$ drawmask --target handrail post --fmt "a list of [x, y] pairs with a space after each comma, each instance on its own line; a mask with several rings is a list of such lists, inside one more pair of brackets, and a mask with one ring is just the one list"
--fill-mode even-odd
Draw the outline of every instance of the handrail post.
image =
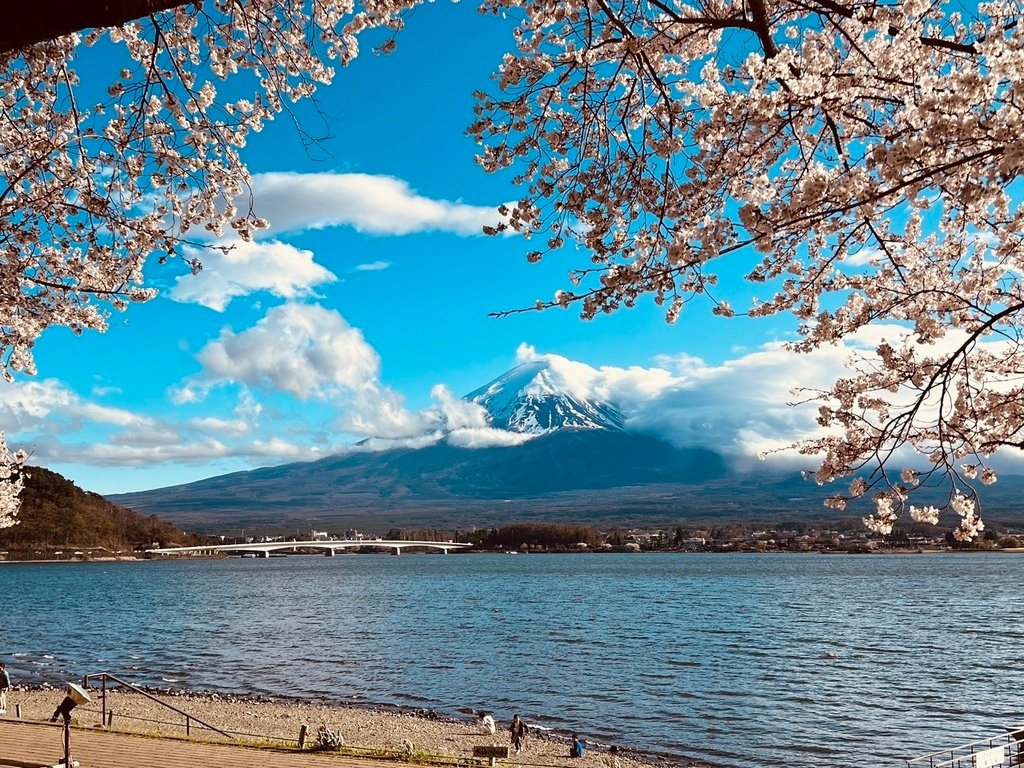
[[190, 735], [190, 724], [191, 720], [190, 716], [186, 715], [186, 724], [185, 722], [186, 730], [186, 735]]
[[101, 719], [101, 723], [106, 724], [107, 722], [107, 709], [106, 686], [106, 675], [101, 676], [101, 706], [102, 710]]

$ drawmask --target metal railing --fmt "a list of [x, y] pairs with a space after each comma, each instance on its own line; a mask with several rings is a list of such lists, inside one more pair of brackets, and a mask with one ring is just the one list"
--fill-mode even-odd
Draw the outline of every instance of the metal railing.
[[90, 682], [94, 679], [98, 678], [100, 682], [101, 710], [102, 725], [109, 727], [107, 700], [107, 682], [111, 681], [140, 695], [180, 715], [185, 718], [185, 729], [186, 735], [191, 735], [192, 724], [195, 724], [233, 740], [235, 736], [228, 732], [210, 724], [187, 712], [110, 673], [103, 672], [86, 675], [83, 679], [83, 688], [91, 688]]
[[908, 768], [1008, 768], [1012, 766], [1024, 766], [1024, 725], [1009, 729], [1004, 733], [958, 746], [941, 750], [906, 760]]

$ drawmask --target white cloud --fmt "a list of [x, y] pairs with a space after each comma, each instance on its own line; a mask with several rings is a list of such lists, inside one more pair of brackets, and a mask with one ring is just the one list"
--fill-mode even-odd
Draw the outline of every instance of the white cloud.
[[[179, 404], [202, 402], [214, 387], [233, 384], [256, 390], [285, 393], [302, 401], [315, 400], [330, 403], [338, 412], [334, 425], [336, 430], [354, 435], [394, 438], [419, 434], [427, 427], [429, 415], [414, 413], [405, 408], [402, 396], [379, 382], [380, 360], [376, 351], [364, 338], [360, 330], [350, 326], [338, 312], [315, 305], [290, 303], [270, 309], [256, 325], [240, 332], [226, 329], [200, 351], [197, 357], [203, 370], [171, 391], [172, 398]], [[201, 427], [213, 427], [217, 423], [208, 419], [194, 424]], [[226, 427], [241, 430], [244, 424], [225, 422]]]
[[85, 400], [62, 383], [54, 379], [46, 379], [41, 381], [21, 381], [9, 383], [0, 388], [0, 422], [7, 433], [15, 433], [23, 429], [36, 429], [47, 423], [52, 429], [63, 423], [82, 421], [125, 427], [149, 428], [154, 420], [123, 409], [99, 405]]
[[434, 445], [442, 441], [443, 437], [441, 433], [432, 431], [417, 436], [398, 438], [371, 437], [361, 441], [356, 445], [346, 447], [343, 451], [355, 453], [384, 451], [401, 448], [412, 449], [419, 449]]
[[52, 412], [63, 412], [73, 402], [78, 402], [78, 396], [55, 379], [28, 382], [16, 381], [0, 387], [0, 422], [8, 433], [15, 432], [46, 418]]
[[449, 388], [443, 385], [436, 385], [431, 392], [433, 406], [429, 411], [434, 415], [433, 422], [444, 427], [446, 432], [445, 439], [454, 446], [468, 448], [502, 447], [518, 445], [532, 439], [535, 435], [514, 432], [490, 427], [487, 410], [478, 404], [465, 400], [454, 395]]
[[477, 429], [462, 428], [451, 432], [445, 437], [452, 446], [474, 449], [493, 447], [509, 447], [519, 445], [534, 439], [536, 435], [512, 432], [504, 430], [491, 428]]
[[884, 258], [884, 253], [880, 248], [864, 246], [854, 253], [848, 255], [843, 259], [842, 264], [846, 266], [859, 268], [872, 266], [873, 262], [877, 262], [880, 259]]
[[72, 443], [41, 451], [41, 458], [64, 463], [77, 463], [103, 467], [142, 467], [170, 463], [200, 466], [210, 461], [239, 455], [238, 447], [212, 438], [206, 438], [147, 445], [133, 442], [101, 443]]
[[177, 400], [182, 403], [201, 399], [210, 388], [225, 383], [243, 384], [251, 388], [286, 392], [301, 400], [333, 398], [340, 393], [354, 393], [377, 380], [380, 363], [378, 354], [365, 340], [360, 330], [350, 326], [339, 313], [316, 305], [288, 303], [271, 309], [255, 326], [238, 333], [226, 327], [217, 339], [207, 344], [197, 356], [204, 369], [177, 392]]
[[146, 440], [139, 436], [121, 435], [107, 442], [92, 441], [74, 442], [47, 436], [33, 443], [32, 461], [46, 465], [55, 464], [74, 464], [108, 468], [131, 467], [153, 469], [162, 465], [189, 465], [195, 467], [209, 467], [212, 463], [227, 460], [234, 460], [236, 469], [277, 464], [284, 461], [311, 461], [346, 450], [344, 445], [333, 446], [328, 450], [299, 441], [290, 441], [274, 436], [257, 439], [236, 440], [233, 435], [224, 435], [224, 439], [178, 432], [174, 440]]
[[780, 344], [771, 344], [760, 350], [718, 365], [701, 364], [689, 357], [682, 361], [680, 372], [666, 377], [666, 371], [653, 371], [653, 377], [622, 376], [610, 386], [616, 400], [621, 403], [629, 427], [656, 433], [680, 445], [702, 445], [730, 455], [752, 458], [761, 452], [779, 449], [817, 433], [816, 408], [812, 406], [789, 406], [794, 386], [825, 387], [841, 372], [849, 350], [825, 350], [805, 355], [789, 352]]
[[234, 418], [229, 419], [218, 416], [206, 416], [189, 419], [186, 423], [187, 428], [198, 433], [225, 437], [240, 438], [257, 433], [259, 426], [259, 418], [263, 409], [261, 404], [257, 402], [248, 389], [242, 389], [239, 395], [239, 400], [233, 411]]
[[708, 447], [736, 458], [754, 458], [760, 451], [780, 449], [817, 432], [816, 408], [808, 406], [789, 407], [794, 385], [827, 387], [844, 369], [842, 365], [852, 350], [837, 347], [808, 354], [789, 353], [781, 343], [774, 343], [716, 366], [687, 354], [658, 357], [658, 367], [593, 367], [552, 354], [541, 354], [527, 344], [519, 347], [516, 362], [547, 361], [553, 378], [577, 397], [604, 400], [618, 406], [627, 420], [627, 428], [653, 433], [678, 445]]
[[253, 428], [252, 424], [244, 419], [226, 419], [215, 417], [201, 417], [188, 420], [187, 424], [189, 428], [199, 432], [219, 434], [232, 437], [237, 437], [250, 434]]
[[335, 275], [314, 262], [312, 253], [275, 240], [264, 242], [247, 242], [237, 239], [229, 241], [218, 241], [217, 245], [229, 248], [227, 252], [214, 249], [200, 252], [190, 248], [187, 255], [201, 259], [204, 268], [196, 275], [188, 274], [179, 276], [169, 294], [174, 301], [200, 304], [220, 312], [224, 311], [232, 299], [259, 291], [266, 291], [276, 296], [290, 300], [312, 296], [316, 286], [337, 281]]
[[457, 396], [445, 385], [435, 385], [431, 391], [431, 396], [434, 403], [434, 409], [437, 414], [437, 421], [452, 430], [461, 429], [481, 429], [489, 427], [488, 414], [484, 407], [476, 403], [465, 400]]
[[405, 181], [393, 177], [354, 173], [301, 173], [275, 172], [256, 175], [252, 181], [256, 212], [271, 223], [270, 233], [319, 229], [336, 226], [350, 226], [362, 232], [378, 235], [404, 235], [418, 232], [443, 231], [461, 235], [480, 235], [485, 225], [495, 225], [500, 218], [496, 207], [477, 206], [428, 198], [414, 192]]
[[[187, 274], [177, 277], [168, 297], [178, 302], [199, 304], [223, 312], [232, 299], [263, 290], [289, 301], [312, 297], [317, 286], [337, 281], [337, 276], [314, 262], [314, 254], [267, 236], [344, 226], [372, 235], [396, 235], [440, 231], [464, 236], [481, 235], [485, 226], [495, 226], [501, 219], [496, 208], [428, 198], [413, 191], [405, 181], [389, 176], [362, 174], [272, 172], [255, 175], [252, 186], [257, 214], [270, 221], [270, 229], [255, 232], [257, 240], [249, 243], [233, 237], [218, 239], [210, 249], [187, 249], [186, 256], [198, 258], [204, 268], [196, 275]], [[391, 267], [385, 260], [353, 265], [352, 271], [380, 271]], [[250, 200], [239, 201], [239, 209], [247, 210]], [[231, 248], [224, 254], [218, 248]]]
[[428, 427], [428, 416], [406, 410], [402, 396], [386, 387], [375, 379], [366, 383], [342, 402], [343, 411], [336, 423], [338, 429], [358, 436], [389, 438], [405, 438], [418, 435]]

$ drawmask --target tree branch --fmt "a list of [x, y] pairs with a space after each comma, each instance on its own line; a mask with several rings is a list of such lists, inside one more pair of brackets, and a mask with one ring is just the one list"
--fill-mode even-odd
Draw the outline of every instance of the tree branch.
[[202, 0], [103, 0], [99, 2], [89, 2], [81, 0], [45, 0], [41, 5], [36, 5], [30, 10], [24, 9], [19, 13], [7, 13], [0, 28], [0, 56], [18, 51], [31, 45], [87, 29], [118, 26], [153, 13], [164, 11], [186, 4], [200, 5]]
[[772, 58], [778, 53], [777, 48], [772, 38], [767, 9], [764, 0], [749, 0], [749, 4], [753, 15], [752, 24], [755, 32], [762, 45], [766, 58]]
[[972, 54], [977, 54], [977, 47], [973, 44], [965, 44], [933, 37], [922, 36], [920, 39], [921, 43], [926, 46], [940, 48], [957, 52]]

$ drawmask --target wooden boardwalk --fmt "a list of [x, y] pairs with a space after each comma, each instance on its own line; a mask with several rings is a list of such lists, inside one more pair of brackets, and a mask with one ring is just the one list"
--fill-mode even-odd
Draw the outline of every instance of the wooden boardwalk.
[[[71, 734], [71, 758], [85, 768], [395, 768], [397, 762], [311, 752], [300, 752], [229, 744], [207, 744], [190, 741], [111, 732], [95, 729], [73, 728]], [[20, 768], [37, 768], [56, 765], [63, 757], [63, 726], [12, 720], [0, 720], [0, 766], [16, 766]]]

